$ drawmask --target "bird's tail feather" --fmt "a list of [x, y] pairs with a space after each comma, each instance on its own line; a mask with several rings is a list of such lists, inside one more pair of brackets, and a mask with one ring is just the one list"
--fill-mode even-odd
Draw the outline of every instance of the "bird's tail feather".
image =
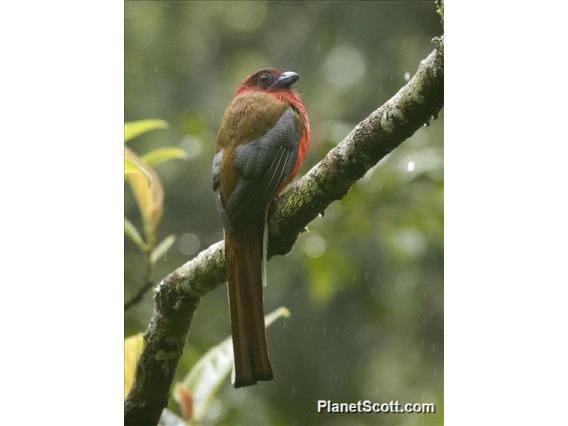
[[253, 385], [262, 380], [271, 380], [273, 376], [267, 348], [264, 319], [262, 290], [263, 276], [263, 247], [264, 221], [259, 221], [254, 224], [225, 235], [226, 261], [228, 287], [235, 368], [233, 386], [238, 387]]

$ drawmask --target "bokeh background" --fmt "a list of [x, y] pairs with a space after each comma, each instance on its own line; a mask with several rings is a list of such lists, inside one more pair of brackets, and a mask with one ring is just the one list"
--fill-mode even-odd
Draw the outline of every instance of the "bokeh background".
[[[290, 254], [270, 260], [264, 310], [268, 312], [284, 304], [293, 316], [270, 327], [268, 335], [275, 380], [235, 391], [227, 381], [206, 419], [206, 424], [253, 424], [296, 425], [385, 424], [426, 425], [443, 423], [443, 112], [365, 175], [344, 199], [331, 205], [324, 216], [311, 223]], [[225, 108], [241, 79], [261, 67], [274, 66], [302, 74], [297, 87], [309, 113], [312, 129], [312, 145], [302, 175], [344, 137], [354, 125], [396, 93], [433, 48], [429, 40], [443, 31], [433, 1], [366, 2], [204, 2], [126, 1], [125, 6], [125, 121], [159, 117], [171, 123], [169, 129], [152, 132], [128, 143], [139, 154], [161, 146], [181, 146], [189, 157], [156, 167], [165, 188], [165, 210], [159, 233], [160, 239], [169, 234], [177, 235], [177, 242], [158, 265], [153, 277], [156, 281], [223, 236], [211, 189], [210, 169], [215, 135]], [[203, 298], [194, 318], [188, 342], [177, 372], [179, 380], [202, 354], [230, 334], [226, 289], [223, 285]], [[433, 415], [345, 414], [316, 414], [317, 399], [349, 402], [358, 400], [416, 402], [435, 402], [438, 411]], [[140, 287], [143, 274], [143, 258], [134, 244], [125, 239], [125, 296], [126, 300]], [[151, 314], [152, 302], [150, 295], [125, 315], [125, 336], [144, 330]], [[142, 229], [136, 205], [129, 188], [125, 186], [125, 215]]]

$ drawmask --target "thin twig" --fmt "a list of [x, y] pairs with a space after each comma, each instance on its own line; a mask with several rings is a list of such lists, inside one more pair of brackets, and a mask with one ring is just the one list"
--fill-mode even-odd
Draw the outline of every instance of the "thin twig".
[[142, 281], [143, 285], [138, 290], [136, 294], [129, 300], [125, 303], [124, 308], [124, 312], [128, 311], [132, 307], [141, 301], [144, 295], [152, 288], [153, 288], [154, 284], [150, 279], [153, 271], [154, 264], [151, 259], [151, 249], [149, 249], [144, 251], [145, 263], [145, 268], [144, 275]]
[[154, 287], [155, 283], [151, 281], [147, 281], [138, 291], [133, 297], [124, 304], [124, 312], [126, 312], [132, 307], [141, 301], [143, 297], [148, 291]]

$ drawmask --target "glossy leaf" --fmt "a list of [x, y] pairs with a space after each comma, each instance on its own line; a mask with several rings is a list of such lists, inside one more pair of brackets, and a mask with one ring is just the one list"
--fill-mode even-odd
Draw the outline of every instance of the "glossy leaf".
[[187, 158], [187, 154], [183, 149], [176, 147], [166, 147], [162, 148], [155, 149], [147, 153], [142, 156], [142, 161], [146, 164], [154, 167], [162, 163], [175, 159], [183, 159]]
[[139, 157], [131, 150], [125, 146], [125, 157], [134, 163], [146, 173], [150, 178], [150, 185], [148, 185], [147, 180], [142, 174], [131, 174], [127, 176], [128, 181], [131, 187], [138, 205], [143, 221], [146, 238], [147, 243], [152, 247], [155, 240], [155, 233], [163, 212], [164, 191], [158, 175], [153, 168], [143, 163]]
[[152, 263], [156, 263], [162, 256], [164, 256], [174, 243], [176, 239], [175, 235], [169, 235], [160, 242], [152, 252], [150, 258]]
[[185, 388], [181, 383], [177, 383], [175, 390], [176, 395], [177, 399], [183, 419], [188, 421], [192, 419], [193, 417], [194, 404], [193, 397], [189, 389]]
[[124, 174], [125, 178], [129, 175], [138, 174], [143, 175], [146, 179], [148, 184], [150, 183], [150, 179], [151, 177], [143, 168], [139, 167], [139, 165], [130, 159], [125, 156], [124, 163]]
[[166, 408], [162, 411], [158, 426], [184, 426], [188, 425], [183, 421], [185, 420], [182, 419], [174, 413]]
[[136, 137], [153, 130], [160, 129], [164, 129], [168, 127], [168, 123], [166, 121], [158, 119], [148, 119], [144, 120], [124, 123], [124, 135], [125, 143]]
[[124, 344], [124, 396], [126, 397], [133, 383], [136, 366], [136, 364], [142, 353], [143, 345], [143, 333], [139, 333], [125, 339]]
[[125, 147], [124, 162], [124, 175], [126, 179], [129, 175], [134, 175], [136, 174], [141, 175], [146, 178], [146, 184], [150, 186], [152, 177], [144, 163], [134, 154], [134, 152], [126, 148]]
[[124, 229], [125, 235], [131, 239], [143, 252], [145, 248], [145, 244], [140, 234], [133, 223], [131, 222], [126, 218], [125, 219], [125, 224]]
[[[233, 355], [232, 340], [230, 336], [228, 338], [208, 351], [194, 366], [185, 378], [182, 385], [189, 391], [193, 399], [193, 416], [192, 421], [199, 423], [203, 418], [214, 398], [221, 386], [226, 380], [231, 372], [233, 365]], [[266, 327], [270, 326], [273, 322], [282, 317], [288, 318], [290, 314], [289, 310], [285, 307], [280, 307], [265, 317], [265, 323]], [[178, 392], [174, 392], [174, 399], [180, 404], [179, 389]]]
[[128, 159], [125, 158], [124, 163], [124, 172], [125, 176], [129, 174], [136, 173], [141, 173], [141, 171], [133, 162]]

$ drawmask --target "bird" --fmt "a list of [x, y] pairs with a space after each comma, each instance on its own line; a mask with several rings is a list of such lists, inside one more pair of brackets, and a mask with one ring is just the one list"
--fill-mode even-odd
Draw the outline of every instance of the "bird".
[[310, 127], [307, 113], [300, 97], [293, 87], [300, 77], [297, 73], [276, 68], [264, 68], [248, 76], [239, 86], [232, 100], [226, 108], [215, 141], [215, 152], [212, 165], [212, 184], [217, 208], [224, 229], [225, 259], [234, 360], [232, 382], [235, 388], [255, 385], [259, 381], [273, 380], [273, 373], [268, 352], [264, 321], [263, 288], [266, 284], [267, 217], [272, 203], [278, 195], [296, 176], [306, 156], [310, 141]]

